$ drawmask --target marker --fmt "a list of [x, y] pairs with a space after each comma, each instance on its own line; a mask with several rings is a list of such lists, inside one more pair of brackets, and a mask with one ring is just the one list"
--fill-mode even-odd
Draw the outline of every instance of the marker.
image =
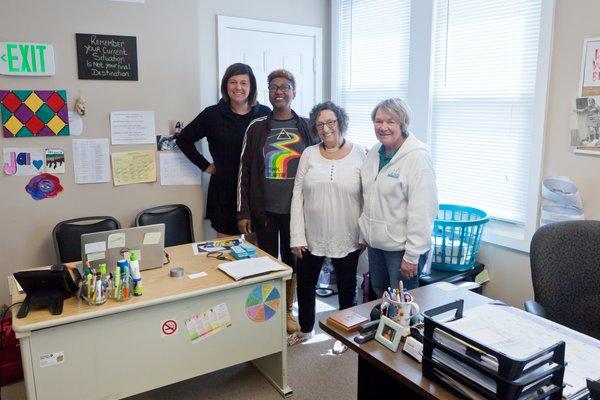
[[93, 287], [92, 286], [92, 273], [88, 274], [86, 279], [87, 289], [87, 293], [86, 295], [89, 300], [92, 296]]

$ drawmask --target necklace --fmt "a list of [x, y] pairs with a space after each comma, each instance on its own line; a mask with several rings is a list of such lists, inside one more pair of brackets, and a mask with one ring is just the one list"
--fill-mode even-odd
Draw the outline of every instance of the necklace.
[[345, 144], [345, 138], [344, 138], [341, 144], [336, 148], [327, 148], [323, 142], [322, 145], [323, 149], [327, 152], [332, 153], [339, 151]]

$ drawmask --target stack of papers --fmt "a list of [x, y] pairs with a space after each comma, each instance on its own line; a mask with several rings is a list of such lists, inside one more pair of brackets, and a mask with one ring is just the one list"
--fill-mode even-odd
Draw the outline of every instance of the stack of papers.
[[[595, 380], [600, 379], [600, 341], [572, 330], [563, 326], [512, 307], [487, 304], [464, 311], [464, 317], [446, 324], [459, 333], [493, 349], [500, 351], [512, 358], [527, 358], [539, 351], [561, 341], [566, 342], [565, 353], [565, 359], [566, 365], [563, 382], [564, 382], [563, 397], [567, 399], [576, 398], [586, 391], [586, 377]], [[493, 369], [494, 360], [481, 360]], [[460, 351], [458, 347], [462, 343], [455, 343], [451, 348]], [[441, 338], [447, 342], [449, 338]]]
[[286, 267], [279, 264], [268, 257], [264, 257], [244, 259], [221, 264], [217, 268], [224, 272], [232, 278], [237, 281], [241, 279], [267, 273], [286, 270]]

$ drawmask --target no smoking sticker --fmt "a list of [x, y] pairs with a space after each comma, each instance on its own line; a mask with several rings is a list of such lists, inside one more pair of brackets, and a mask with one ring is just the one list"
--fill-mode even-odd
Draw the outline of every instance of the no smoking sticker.
[[177, 321], [173, 319], [167, 319], [169, 320], [164, 320], [161, 325], [161, 336], [164, 337], [172, 336], [178, 333], [179, 329], [178, 330], [179, 325]]

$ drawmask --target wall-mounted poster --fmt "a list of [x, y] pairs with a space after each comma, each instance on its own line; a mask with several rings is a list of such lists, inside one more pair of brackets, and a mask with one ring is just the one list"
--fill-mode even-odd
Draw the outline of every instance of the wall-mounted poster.
[[137, 49], [137, 37], [127, 36], [101, 35], [76, 33], [78, 72], [78, 79], [105, 80], [138, 80]]
[[583, 97], [596, 96], [600, 96], [600, 38], [593, 38], [589, 39], [585, 39], [583, 48], [582, 67], [580, 80], [581, 96]]
[[0, 107], [2, 116], [3, 136], [8, 138], [17, 137], [48, 136], [66, 136], [70, 134], [68, 122], [67, 96], [65, 90], [0, 90]]

